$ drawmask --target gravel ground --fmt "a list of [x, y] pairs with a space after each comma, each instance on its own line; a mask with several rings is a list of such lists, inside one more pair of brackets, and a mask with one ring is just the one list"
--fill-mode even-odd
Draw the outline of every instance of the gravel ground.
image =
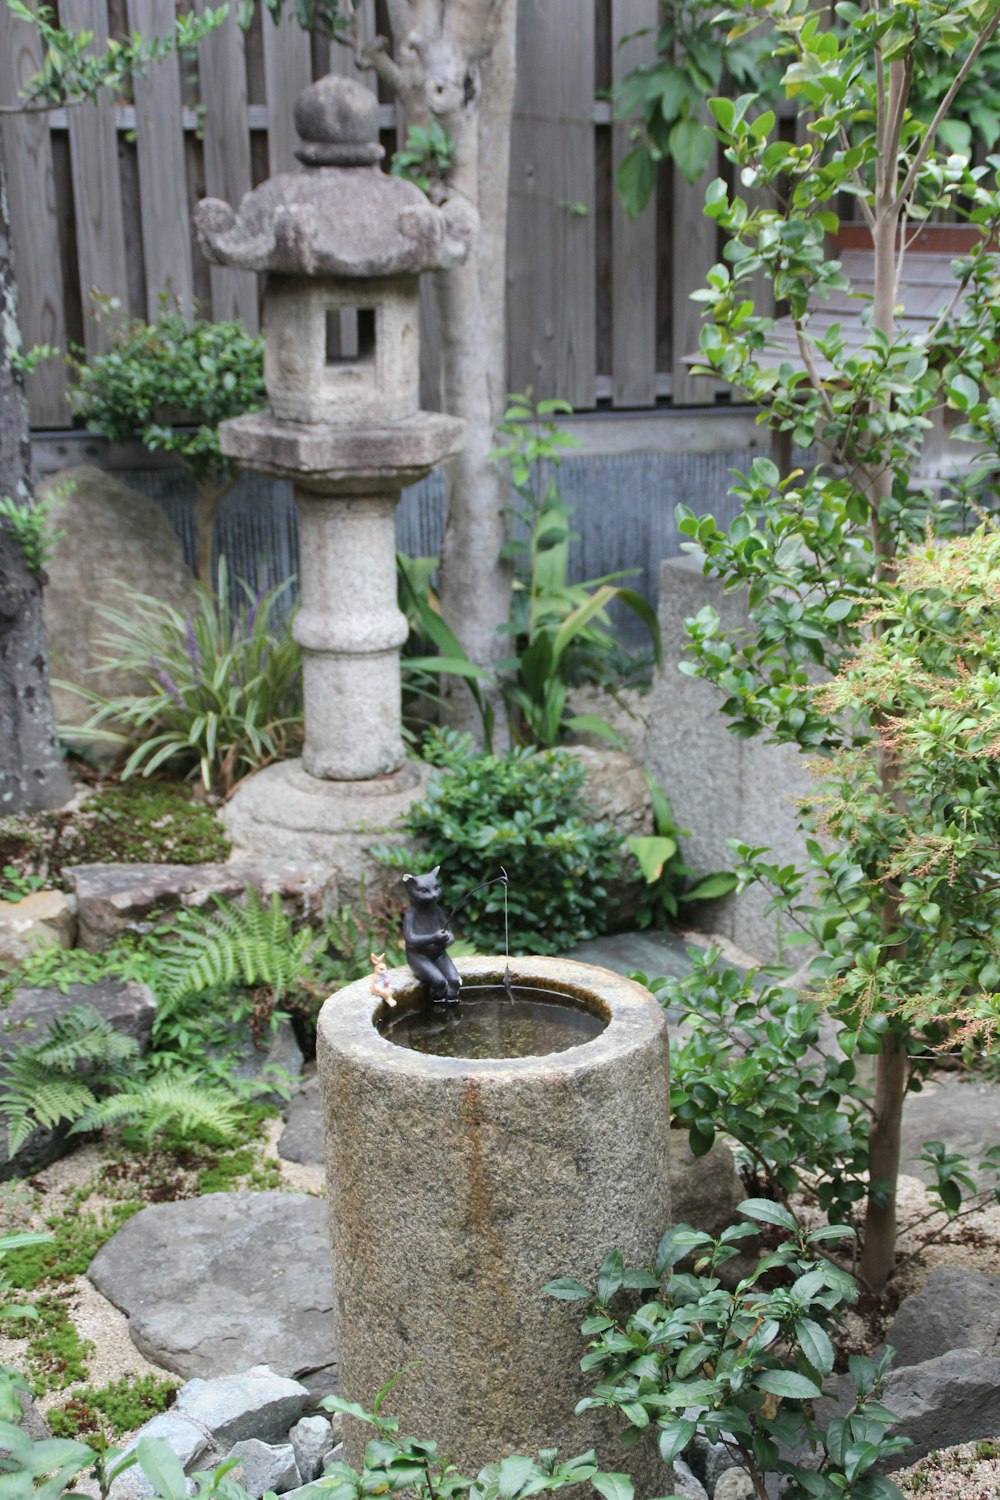
[[[81, 1276], [66, 1284], [66, 1304], [81, 1335], [92, 1342], [95, 1350], [88, 1361], [90, 1384], [98, 1386], [123, 1377], [172, 1374], [144, 1360], [128, 1336], [127, 1320]], [[929, 1500], [1000, 1500], [1000, 1436], [992, 1440], [998, 1455], [983, 1454], [983, 1443], [938, 1452], [894, 1476], [904, 1495]], [[0, 1232], [29, 1227], [44, 1229], [44, 1220], [71, 1202], [73, 1192], [91, 1182], [108, 1158], [99, 1145], [86, 1146], [36, 1176], [31, 1185], [11, 1184], [0, 1190]], [[1000, 1205], [994, 1205], [949, 1227], [900, 1272], [898, 1282], [902, 1296], [922, 1289], [933, 1268], [942, 1265], [964, 1265], [983, 1274], [1000, 1274]], [[271, 1123], [262, 1153], [277, 1163], [284, 1190], [324, 1194], [322, 1167], [285, 1162], [276, 1154], [283, 1123], [279, 1119]], [[916, 1179], [901, 1177], [899, 1191], [900, 1216], [904, 1221], [925, 1215], [930, 1207], [923, 1185]], [[25, 1343], [21, 1340], [0, 1338], [0, 1361], [23, 1368]], [[871, 1338], [870, 1327], [851, 1315], [847, 1329], [850, 1342], [862, 1348]], [[41, 1398], [37, 1404], [42, 1413], [65, 1398], [61, 1392]], [[86, 1201], [88, 1211], [112, 1200], [95, 1193]], [[924, 1229], [944, 1228], [944, 1219], [929, 1219]], [[899, 1243], [904, 1256], [911, 1238], [903, 1234]]]

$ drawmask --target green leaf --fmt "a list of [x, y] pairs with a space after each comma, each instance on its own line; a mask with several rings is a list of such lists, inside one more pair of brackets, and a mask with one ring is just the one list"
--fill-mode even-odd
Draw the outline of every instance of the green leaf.
[[753, 1382], [758, 1389], [785, 1398], [797, 1400], [815, 1400], [822, 1396], [822, 1386], [795, 1371], [776, 1369], [762, 1371]]
[[187, 1500], [187, 1482], [183, 1467], [177, 1455], [162, 1441], [154, 1438], [139, 1438], [136, 1448], [139, 1467], [164, 1500]]
[[706, 900], [713, 900], [728, 894], [735, 889], [738, 882], [735, 872], [723, 871], [706, 876], [684, 891], [683, 901]]
[[638, 145], [624, 157], [619, 166], [616, 178], [619, 196], [628, 217], [636, 217], [648, 204], [656, 185], [656, 167], [648, 146]]
[[634, 1486], [630, 1477], [622, 1473], [606, 1473], [600, 1472], [592, 1476], [591, 1482], [600, 1495], [606, 1500], [633, 1500], [634, 1494]]
[[678, 846], [676, 840], [663, 836], [629, 836], [625, 841], [626, 845], [635, 857], [647, 883], [653, 883], [662, 877], [665, 864], [677, 851]]
[[669, 149], [676, 164], [688, 182], [692, 184], [697, 182], [714, 158], [716, 144], [714, 136], [709, 128], [696, 119], [689, 117], [680, 120], [672, 127], [669, 137]]
[[766, 1199], [749, 1199], [741, 1202], [738, 1206], [740, 1212], [752, 1219], [765, 1223], [776, 1225], [794, 1232], [797, 1227], [794, 1217], [782, 1204]]
[[598, 1272], [597, 1290], [598, 1300], [603, 1307], [622, 1285], [624, 1266], [623, 1256], [621, 1251], [614, 1249], [607, 1254]]
[[542, 1289], [546, 1294], [559, 1300], [573, 1301], [586, 1300], [591, 1296], [590, 1291], [578, 1281], [571, 1278], [558, 1278], [545, 1285]]
[[499, 1466], [497, 1478], [500, 1500], [512, 1500], [520, 1491], [532, 1476], [535, 1469], [535, 1463], [530, 1456], [512, 1455], [502, 1460]]
[[808, 1362], [821, 1375], [831, 1374], [834, 1362], [834, 1350], [831, 1340], [823, 1328], [812, 1319], [800, 1318], [795, 1321], [794, 1328], [801, 1349]]

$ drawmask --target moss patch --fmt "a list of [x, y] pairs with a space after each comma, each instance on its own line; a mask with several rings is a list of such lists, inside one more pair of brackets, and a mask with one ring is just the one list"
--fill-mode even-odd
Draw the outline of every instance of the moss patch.
[[213, 809], [195, 798], [192, 788], [177, 783], [134, 780], [124, 783], [108, 783], [95, 790], [78, 810], [49, 812], [0, 819], [0, 898], [23, 891], [24, 880], [39, 876], [56, 885], [65, 865], [116, 862], [189, 864], [224, 861], [232, 848]]
[[98, 1388], [84, 1386], [73, 1390], [64, 1404], [48, 1411], [45, 1419], [54, 1436], [67, 1439], [96, 1437], [107, 1431], [113, 1437], [119, 1437], [136, 1429], [155, 1416], [166, 1410], [173, 1404], [179, 1384], [176, 1380], [163, 1380], [153, 1375], [120, 1379]]
[[56, 1295], [42, 1297], [36, 1302], [37, 1320], [24, 1326], [28, 1329], [26, 1361], [29, 1383], [34, 1394], [40, 1396], [85, 1380], [88, 1373], [86, 1360], [93, 1351], [93, 1345], [79, 1335], [63, 1302]]
[[84, 1273], [99, 1249], [123, 1224], [144, 1206], [141, 1202], [118, 1202], [102, 1209], [98, 1213], [81, 1212], [78, 1199], [70, 1210], [46, 1220], [46, 1227], [53, 1237], [51, 1242], [9, 1251], [4, 1260], [4, 1268], [14, 1288], [30, 1292], [42, 1284], [57, 1284]]

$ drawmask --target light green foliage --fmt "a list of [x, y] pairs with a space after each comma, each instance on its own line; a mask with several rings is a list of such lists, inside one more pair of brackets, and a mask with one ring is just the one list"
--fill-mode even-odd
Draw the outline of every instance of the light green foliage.
[[441, 730], [428, 739], [425, 754], [440, 769], [423, 800], [411, 806], [404, 828], [430, 852], [419, 854], [383, 846], [375, 851], [384, 862], [397, 869], [418, 870], [440, 864], [448, 909], [461, 905], [455, 926], [482, 952], [504, 950], [504, 888], [496, 884], [472, 896], [473, 888], [506, 868], [510, 879], [507, 897], [512, 952], [557, 953], [605, 929], [609, 916], [606, 883], [618, 870], [621, 839], [611, 825], [597, 820], [585, 802], [583, 765], [560, 751], [533, 752], [521, 748], [503, 756], [476, 753], [469, 738]]
[[136, 1040], [119, 1033], [90, 1005], [77, 1005], [54, 1020], [41, 1040], [26, 1043], [3, 1060], [0, 1087], [0, 1109], [8, 1123], [8, 1151], [13, 1156], [34, 1128], [69, 1123], [71, 1134], [125, 1123], [140, 1124], [148, 1139], [176, 1118], [184, 1124], [205, 1123], [223, 1132], [232, 1123], [233, 1105], [230, 1095], [206, 1086], [203, 1080], [158, 1076], [139, 1062]]
[[[873, 1288], [883, 1286], [893, 1264], [899, 1116], [908, 1079], [914, 1012], [930, 1013], [972, 977], [975, 959], [932, 921], [948, 880], [924, 848], [923, 790], [884, 732], [898, 714], [893, 695], [903, 681], [883, 679], [882, 691], [840, 708], [816, 690], [816, 676], [840, 673], [865, 640], [890, 628], [879, 611], [906, 548], [920, 545], [932, 515], [942, 536], [967, 525], [969, 498], [997, 462], [1000, 349], [997, 158], [980, 166], [938, 150], [939, 124], [1000, 23], [998, 0], [917, 0], [905, 6], [839, 5], [843, 29], [825, 29], [809, 0], [744, 0], [729, 16], [736, 41], [765, 21], [774, 50], [787, 63], [783, 85], [807, 124], [798, 144], [782, 139], [773, 114], [750, 95], [709, 101], [733, 176], [710, 184], [705, 213], [729, 235], [725, 260], [710, 272], [701, 342], [704, 365], [762, 405], [766, 422], [806, 448], [821, 444], [824, 463], [783, 476], [764, 458], [736, 480], [742, 509], [728, 530], [682, 506], [678, 525], [707, 571], [747, 593], [752, 629], [728, 637], [710, 608], [688, 622], [692, 659], [682, 668], [717, 684], [734, 734], [761, 734], [830, 757], [844, 806], [819, 796], [805, 816], [818, 899], [807, 897], [806, 872], [769, 863], [766, 849], [737, 847], [741, 883], [764, 882], [792, 942], [817, 939], [823, 951], [813, 970], [851, 1030], [873, 1044], [880, 1102], [872, 1117], [868, 1152], [874, 1188], [868, 1199], [861, 1273]], [[973, 226], [974, 245], [953, 263], [954, 291], [935, 323], [906, 323], [897, 239], [917, 220], [955, 209]], [[848, 341], [839, 322], [817, 323], [812, 310], [831, 294], [851, 292], [843, 267], [827, 250], [845, 194], [872, 232], [874, 294], [861, 312], [861, 336]], [[943, 502], [918, 480], [917, 463], [933, 412], [946, 403], [965, 417], [962, 435], [983, 445], [982, 460]], [[749, 286], [757, 275], [767, 276], [791, 323], [799, 359], [785, 361], [768, 346], [774, 321], [756, 314]], [[938, 115], [927, 123], [912, 109], [921, 77], [949, 75]], [[994, 778], [988, 756], [977, 759], [980, 792], [988, 798]], [[888, 833], [904, 862], [895, 870], [885, 842]], [[861, 786], [846, 787], [854, 766], [866, 768]], [[912, 862], [901, 852], [912, 839]]]
[[11, 1273], [6, 1257], [15, 1252], [35, 1249], [39, 1246], [51, 1244], [49, 1235], [26, 1231], [10, 1233], [0, 1236], [0, 1325], [6, 1325], [8, 1333], [12, 1331], [11, 1326], [15, 1320], [36, 1320], [38, 1315], [35, 1307], [8, 1300], [20, 1284]]
[[0, 900], [15, 904], [44, 888], [46, 882], [42, 876], [24, 874], [14, 866], [5, 865], [0, 873]]
[[[837, 874], [837, 890], [852, 894], [838, 921], [828, 916], [826, 952], [816, 970], [841, 1011], [862, 1018], [888, 1010], [960, 1024], [960, 1037], [991, 1036], [1000, 1025], [1000, 760], [1000, 628], [995, 610], [1000, 599], [1000, 530], [986, 523], [970, 535], [946, 540], [930, 537], [901, 556], [866, 617], [871, 631], [844, 663], [834, 681], [813, 696], [819, 710], [861, 726], [856, 740], [835, 750], [815, 805], [824, 825], [853, 858], [851, 868]], [[882, 891], [898, 890], [891, 928], [884, 924]], [[887, 756], [897, 767], [893, 789], [885, 787], [879, 769]]]
[[74, 737], [121, 745], [130, 750], [121, 774], [150, 776], [164, 764], [186, 775], [200, 774], [204, 787], [227, 794], [240, 777], [294, 751], [302, 736], [301, 652], [292, 637], [286, 597], [291, 581], [273, 588], [237, 583], [245, 599], [238, 609], [231, 606], [224, 558], [219, 565], [217, 593], [199, 587], [199, 605], [192, 617], [151, 596], [128, 592], [121, 608], [99, 607], [106, 629], [97, 642], [106, 654], [101, 665], [141, 677], [146, 691], [107, 698], [87, 689], [75, 689], [96, 708], [84, 729], [73, 729]]
[[215, 991], [268, 985], [277, 1004], [288, 989], [294, 987], [307, 968], [320, 940], [308, 926], [296, 932], [291, 919], [284, 910], [280, 893], [274, 891], [267, 906], [253, 889], [248, 890], [242, 906], [216, 898], [214, 913], [191, 912], [186, 923], [173, 932], [162, 950], [159, 1019], [164, 1019], [191, 1000]]
[[146, 447], [178, 454], [196, 476], [215, 485], [234, 475], [233, 465], [220, 452], [217, 429], [220, 422], [264, 405], [266, 398], [263, 381], [263, 339], [249, 335], [239, 322], [211, 322], [168, 311], [154, 323], [132, 320], [112, 332], [110, 347], [87, 363], [77, 363], [78, 384], [73, 399], [75, 412], [84, 419], [88, 430], [118, 443], [138, 434]]
[[67, 486], [57, 493], [23, 506], [8, 496], [0, 497], [0, 528], [7, 530], [21, 548], [27, 568], [35, 577], [44, 582], [47, 566], [52, 557], [56, 543], [65, 533], [55, 528], [49, 513], [53, 502], [71, 490], [72, 486]]
[[43, 1295], [36, 1302], [37, 1319], [19, 1331], [28, 1334], [25, 1359], [32, 1392], [39, 1396], [61, 1389], [66, 1385], [85, 1380], [88, 1374], [87, 1361], [93, 1352], [93, 1344], [78, 1333], [64, 1302], [58, 1295]]
[[404, 571], [400, 584], [420, 633], [436, 645], [439, 655], [406, 658], [407, 670], [458, 675], [467, 680], [483, 719], [484, 741], [492, 745], [492, 710], [481, 688], [490, 687], [501, 693], [514, 740], [551, 748], [569, 731], [590, 731], [617, 743], [617, 736], [601, 716], [568, 714], [565, 702], [570, 684], [587, 681], [610, 687], [621, 684], [636, 669], [614, 636], [607, 611], [615, 600], [632, 610], [649, 628], [655, 660], [661, 662], [657, 614], [642, 595], [619, 584], [620, 573], [580, 583], [569, 582], [571, 513], [560, 493], [555, 475], [565, 450], [581, 446], [577, 439], [561, 431], [551, 417], [572, 410], [564, 401], [550, 400], [534, 404], [528, 394], [511, 397], [499, 434], [507, 440], [492, 455], [508, 463], [519, 502], [517, 536], [502, 548], [515, 570], [510, 620], [503, 630], [511, 637], [512, 654], [500, 662], [496, 675], [471, 662], [429, 597], [419, 590], [413, 568]]
[[101, 1434], [107, 1429], [112, 1436], [120, 1436], [133, 1431], [171, 1405], [179, 1383], [175, 1380], [161, 1379], [152, 1375], [119, 1379], [98, 1388], [83, 1386], [74, 1388], [63, 1405], [48, 1409], [45, 1422], [56, 1438], [74, 1438], [82, 1434]]
[[734, 872], [719, 871], [692, 880], [693, 873], [681, 856], [680, 840], [688, 833], [677, 826], [669, 799], [652, 776], [645, 772], [654, 819], [654, 835], [630, 835], [624, 843], [636, 860], [645, 883], [636, 912], [636, 924], [639, 928], [677, 918], [682, 903], [718, 898], [730, 892], [737, 885]]
[[[895, 1417], [880, 1402], [891, 1349], [876, 1363], [862, 1355], [849, 1358], [855, 1398], [847, 1414], [820, 1426], [813, 1410], [836, 1358], [832, 1338], [845, 1308], [857, 1299], [854, 1280], [825, 1258], [826, 1246], [852, 1233], [832, 1224], [806, 1234], [783, 1206], [765, 1199], [750, 1199], [739, 1206], [746, 1217], [781, 1231], [784, 1240], [731, 1290], [721, 1284], [717, 1271], [739, 1252], [741, 1239], [755, 1232], [751, 1224], [733, 1225], [716, 1240], [683, 1224], [666, 1231], [653, 1268], [627, 1269], [620, 1251], [611, 1251], [598, 1271], [596, 1292], [566, 1277], [545, 1288], [563, 1301], [590, 1301], [590, 1314], [581, 1327], [590, 1351], [580, 1363], [597, 1384], [576, 1410], [601, 1407], [620, 1411], [631, 1427], [634, 1440], [655, 1441], [668, 1463], [700, 1435], [715, 1443], [731, 1443], [762, 1497], [767, 1476], [784, 1475], [783, 1494], [795, 1500], [899, 1500], [897, 1486], [872, 1472], [877, 1462], [906, 1448], [910, 1440], [887, 1435]], [[787, 1454], [812, 1448], [806, 1462]], [[677, 1266], [694, 1256], [693, 1270], [679, 1271]]]
[[43, 66], [25, 85], [20, 94], [25, 109], [54, 107], [65, 102], [95, 101], [103, 88], [117, 94], [133, 76], [144, 73], [149, 66], [176, 51], [192, 53], [200, 40], [223, 22], [229, 10], [226, 4], [214, 10], [206, 8], [201, 14], [179, 13], [172, 33], [144, 41], [137, 33], [124, 40], [113, 38], [104, 43], [102, 50], [94, 50], [94, 32], [77, 28], [69, 29], [56, 25], [53, 11], [47, 6], [30, 7], [19, 0], [5, 0], [15, 17], [36, 28], [45, 51]]
[[767, 36], [727, 39], [715, 0], [666, 0], [661, 9], [663, 21], [656, 35], [656, 61], [631, 70], [613, 92], [616, 120], [634, 122], [631, 136], [635, 143], [618, 167], [617, 188], [626, 212], [634, 217], [647, 205], [655, 187], [659, 162], [670, 159], [691, 184], [701, 177], [713, 155], [716, 140], [704, 113], [704, 101], [720, 88], [725, 74], [738, 89], [751, 87], [768, 95], [777, 89], [779, 77]]
[[395, 152], [392, 159], [391, 175], [408, 178], [427, 193], [432, 184], [443, 180], [451, 170], [454, 154], [454, 142], [449, 132], [438, 120], [431, 118], [427, 125], [410, 125], [404, 146]]

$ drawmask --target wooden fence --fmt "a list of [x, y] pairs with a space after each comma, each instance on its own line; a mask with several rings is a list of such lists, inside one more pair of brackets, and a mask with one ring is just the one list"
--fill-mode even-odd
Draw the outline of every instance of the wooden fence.
[[[109, 324], [93, 316], [93, 292], [115, 299], [133, 315], [155, 318], [164, 296], [219, 318], [241, 317], [251, 329], [258, 323], [258, 288], [254, 276], [206, 265], [193, 242], [190, 211], [206, 193], [236, 204], [252, 184], [294, 165], [292, 107], [299, 90], [330, 67], [354, 68], [345, 51], [300, 31], [291, 8], [280, 27], [260, 14], [245, 35], [232, 18], [204, 41], [194, 62], [170, 58], [135, 83], [133, 101], [4, 119], [2, 127], [24, 343], [80, 344], [91, 354], [105, 346]], [[512, 146], [508, 272], [509, 388], [563, 397], [580, 410], [646, 408], [669, 396], [676, 405], [703, 404], [716, 394], [712, 382], [691, 377], [682, 360], [697, 344], [698, 308], [688, 298], [718, 254], [715, 225], [702, 215], [704, 183], [692, 187], [666, 166], [654, 202], [638, 220], [626, 219], [614, 191], [614, 170], [628, 146], [626, 127], [613, 123], [607, 91], [627, 70], [651, 55], [652, 37], [634, 34], [656, 25], [657, 0], [519, 0], [518, 87]], [[161, 33], [173, 22], [174, 0], [59, 0], [60, 19], [103, 36], [130, 28], [146, 35]], [[0, 102], [10, 102], [40, 61], [36, 37], [0, 3]], [[35, 428], [67, 426], [66, 372], [52, 360], [30, 378], [29, 399]], [[389, 151], [396, 143], [393, 105], [382, 106], [383, 138]]]

